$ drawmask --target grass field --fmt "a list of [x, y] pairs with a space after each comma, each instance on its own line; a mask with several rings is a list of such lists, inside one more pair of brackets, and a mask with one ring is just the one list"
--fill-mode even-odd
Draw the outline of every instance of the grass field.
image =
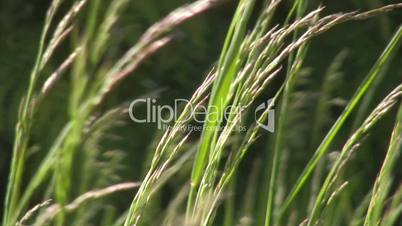
[[0, 10], [1, 21], [0, 84], [0, 188], [2, 225], [57, 225], [137, 226], [142, 225], [262, 226], [305, 225], [402, 226], [402, 163], [401, 151], [402, 127], [401, 82], [402, 2], [374, 0], [366, 1], [241, 0], [237, 1], [199, 0], [189, 2], [177, 0], [162, 1], [100, 0], [56, 0], [28, 2], [5, 0]]

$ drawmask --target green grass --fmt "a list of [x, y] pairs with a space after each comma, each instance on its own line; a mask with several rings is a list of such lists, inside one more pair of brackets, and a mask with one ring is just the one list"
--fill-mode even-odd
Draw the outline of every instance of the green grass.
[[[402, 107], [398, 112], [395, 122], [386, 125], [386, 118], [394, 116], [393, 106], [399, 104], [402, 91], [402, 83], [386, 83], [393, 91], [379, 85], [387, 81], [386, 76], [394, 76], [389, 71], [398, 53], [402, 36], [401, 24], [388, 43], [381, 43], [385, 48], [374, 64], [364, 69], [365, 79], [357, 81], [350, 75], [344, 79], [356, 89], [351, 97], [343, 95], [343, 112], [331, 118], [338, 93], [346, 90], [341, 85], [343, 66], [348, 58], [342, 47], [324, 76], [313, 77], [307, 67], [322, 66], [310, 63], [310, 49], [314, 47], [316, 37], [327, 33], [334, 27], [350, 21], [357, 27], [367, 19], [376, 19], [391, 11], [401, 11], [402, 4], [389, 5], [367, 11], [327, 14], [324, 7], [302, 1], [268, 1], [240, 0], [232, 18], [216, 64], [209, 71], [169, 129], [158, 134], [151, 149], [131, 150], [150, 156], [149, 163], [143, 163], [144, 173], [132, 183], [119, 173], [125, 158], [129, 150], [118, 150], [105, 143], [109, 136], [120, 135], [116, 129], [121, 122], [130, 123], [127, 119], [129, 104], [119, 99], [113, 108], [107, 102], [129, 76], [139, 73], [141, 64], [176, 40], [178, 26], [213, 7], [220, 7], [216, 0], [199, 0], [178, 8], [156, 23], [121, 53], [116, 51], [115, 28], [129, 5], [129, 0], [113, 0], [109, 2], [83, 0], [72, 3], [68, 10], [59, 10], [70, 3], [53, 0], [46, 15], [35, 62], [18, 114], [9, 176], [3, 209], [2, 226], [21, 225], [126, 225], [259, 225], [379, 225], [390, 226], [401, 220], [402, 191], [399, 172]], [[68, 81], [68, 92], [64, 103], [66, 118], [49, 148], [41, 152], [32, 172], [28, 172], [28, 165], [32, 152], [32, 134], [42, 107], [57, 90], [59, 83]], [[359, 167], [356, 152], [363, 152], [372, 132], [381, 125], [393, 128], [392, 134], [382, 134], [381, 139], [390, 141], [384, 149], [385, 156], [380, 167], [371, 181], [358, 181], [350, 175], [351, 166]], [[204, 106], [208, 113], [201, 134], [180, 129], [195, 122], [183, 120], [195, 115], [195, 107]], [[271, 119], [275, 108], [275, 131], [266, 140], [267, 134], [260, 125]], [[270, 104], [255, 119], [254, 108], [268, 97], [272, 97]], [[375, 93], [381, 88], [385, 97], [378, 101]], [[322, 81], [319, 88], [313, 86], [314, 80]], [[63, 48], [70, 49], [69, 53], [57, 53]], [[134, 140], [143, 139], [140, 130]], [[295, 158], [303, 152], [303, 160]], [[56, 61], [59, 55], [66, 60]], [[53, 69], [49, 64], [60, 64]], [[121, 136], [128, 141], [134, 138]], [[114, 200], [106, 196], [120, 197]], [[243, 126], [247, 131], [237, 130]]]

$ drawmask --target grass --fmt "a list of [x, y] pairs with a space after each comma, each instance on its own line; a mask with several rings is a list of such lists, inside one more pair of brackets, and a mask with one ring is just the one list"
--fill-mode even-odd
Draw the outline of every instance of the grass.
[[[390, 84], [393, 90], [373, 108], [375, 92], [386, 79], [402, 40], [402, 26], [398, 28], [363, 80], [353, 85], [356, 89], [353, 96], [345, 100], [344, 109], [334, 122], [324, 116], [331, 113], [334, 92], [341, 89], [338, 82], [345, 56], [343, 51], [335, 59], [324, 78], [317, 106], [311, 106], [309, 95], [315, 90], [308, 85], [315, 78], [304, 75], [305, 65], [316, 37], [343, 23], [376, 18], [392, 11], [400, 11], [402, 4], [387, 5], [376, 9], [325, 15], [324, 7], [297, 0], [291, 2], [281, 23], [277, 11], [283, 10], [285, 1], [277, 0], [259, 2], [252, 0], [240, 0], [232, 18], [218, 60], [183, 108], [177, 120], [155, 141], [156, 147], [149, 151], [151, 158], [143, 176], [136, 182], [122, 181], [118, 174], [125, 150], [104, 151], [103, 142], [118, 124], [126, 119], [129, 104], [121, 101], [113, 108], [106, 104], [108, 99], [129, 76], [135, 75], [145, 60], [176, 40], [176, 27], [220, 3], [215, 0], [199, 0], [176, 9], [151, 27], [120, 55], [113, 53], [114, 29], [130, 1], [124, 0], [113, 0], [109, 2], [83, 0], [74, 2], [66, 12], [59, 12], [65, 2], [53, 0], [47, 12], [36, 59], [25, 94], [19, 109], [2, 220], [2, 226], [21, 225], [204, 225], [381, 225], [390, 226], [401, 220], [401, 202], [402, 192], [397, 162], [400, 158], [401, 122], [402, 109], [398, 111], [392, 134], [383, 134], [382, 138], [390, 141], [381, 166], [370, 184], [357, 184], [358, 190], [350, 187], [357, 182], [347, 175], [349, 165], [355, 163], [356, 153], [366, 141], [368, 136], [387, 116], [393, 114], [393, 106], [399, 104], [402, 84]], [[52, 144], [37, 164], [34, 173], [29, 175], [27, 171], [33, 128], [42, 106], [57, 91], [56, 87], [68, 73], [69, 77], [68, 101], [64, 103], [67, 118]], [[255, 149], [266, 134], [261, 126], [273, 118], [277, 121], [270, 143], [261, 149], [270, 161], [268, 165], [259, 158], [250, 160], [251, 149]], [[302, 134], [309, 140], [308, 149], [315, 150], [311, 157], [305, 146], [296, 144], [294, 134], [302, 124], [296, 121], [309, 106], [311, 123]], [[200, 134], [181, 129], [195, 122], [186, 120], [203, 107], [208, 111]], [[49, 64], [56, 60], [56, 52], [68, 45], [71, 49], [59, 66], [48, 76]], [[108, 204], [106, 196], [116, 195], [121, 192], [121, 200], [130, 201], [131, 205], [117, 208]], [[254, 112], [261, 98], [267, 97], [267, 93], [272, 93], [272, 99], [258, 116]], [[303, 152], [307, 161], [288, 161], [296, 151]], [[168, 204], [161, 204], [165, 191], [173, 183], [175, 193], [168, 194]], [[330, 162], [331, 151], [339, 143], [343, 144], [335, 158]], [[249, 174], [243, 170], [243, 163], [257, 164]], [[239, 200], [235, 194], [244, 194], [244, 199]], [[356, 195], [353, 199], [345, 201], [345, 197]], [[353, 124], [352, 131], [348, 131], [348, 123]], [[251, 178], [244, 181], [245, 174]], [[359, 198], [367, 192], [366, 198]], [[238, 130], [243, 126], [247, 131]]]

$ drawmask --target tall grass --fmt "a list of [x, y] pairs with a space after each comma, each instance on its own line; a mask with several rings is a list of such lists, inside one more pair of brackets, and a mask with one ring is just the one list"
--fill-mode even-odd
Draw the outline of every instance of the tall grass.
[[[393, 179], [400, 150], [401, 128], [401, 109], [398, 113], [392, 136], [383, 136], [390, 141], [382, 166], [367, 198], [359, 205], [349, 202], [356, 210], [356, 216], [342, 217], [342, 211], [331, 210], [331, 205], [342, 205], [337, 201], [350, 183], [339, 176], [369, 133], [399, 101], [402, 84], [393, 84], [394, 89], [367, 115], [374, 90], [382, 79], [398, 50], [402, 37], [402, 26], [397, 30], [381, 55], [346, 104], [345, 108], [322, 139], [320, 132], [327, 120], [322, 115], [329, 112], [332, 92], [337, 89], [335, 82], [344, 54], [335, 59], [325, 78], [311, 128], [309, 146], [315, 150], [310, 160], [303, 165], [297, 181], [284, 183], [294, 166], [283, 159], [293, 153], [287, 146], [293, 129], [289, 122], [298, 114], [292, 106], [306, 103], [303, 99], [293, 103], [303, 76], [304, 65], [315, 37], [321, 35], [337, 25], [350, 21], [360, 21], [402, 8], [402, 3], [389, 5], [368, 11], [331, 14], [324, 16], [324, 6], [311, 10], [314, 6], [298, 0], [293, 1], [282, 22], [274, 26], [278, 7], [285, 3], [280, 0], [263, 1], [261, 8], [256, 7], [259, 2], [252, 0], [239, 0], [217, 62], [193, 94], [176, 121], [158, 139], [144, 176], [136, 182], [123, 182], [115, 179], [122, 157], [122, 151], [103, 152], [100, 141], [127, 115], [128, 103], [121, 103], [113, 109], [102, 110], [107, 96], [118, 88], [121, 82], [136, 71], [143, 61], [174, 40], [173, 30], [184, 22], [216, 5], [217, 0], [200, 0], [178, 8], [153, 25], [119, 57], [111, 57], [112, 31], [129, 0], [113, 0], [109, 2], [80, 0], [73, 3], [61, 19], [57, 20], [62, 1], [53, 0], [46, 16], [36, 59], [25, 95], [20, 106], [5, 202], [2, 225], [105, 225], [204, 225], [332, 225], [332, 218], [342, 218], [342, 224], [361, 222], [365, 225], [392, 225], [400, 218], [402, 189], [393, 189], [398, 182]], [[38, 109], [54, 91], [54, 87], [67, 73], [71, 78], [66, 108], [67, 118], [65, 124], [30, 178], [26, 171], [26, 163], [32, 129]], [[242, 181], [241, 165], [253, 147], [264, 135], [261, 125], [276, 118], [277, 124], [272, 141], [264, 150], [271, 157], [268, 166], [254, 167], [249, 180]], [[179, 173], [183, 174], [187, 182], [175, 185], [179, 193], [170, 195], [169, 206], [154, 210], [156, 196], [160, 195], [168, 182]], [[127, 196], [131, 204], [125, 211], [105, 207], [100, 198], [129, 189], [135, 197]], [[358, 110], [353, 131], [331, 165], [325, 169], [324, 163], [336, 141], [342, 140], [342, 133], [356, 110]], [[199, 138], [191, 131], [182, 131], [183, 126], [193, 123], [186, 120], [195, 114], [198, 107], [206, 106], [205, 122]], [[71, 50], [56, 70], [48, 76], [45, 69], [55, 52], [69, 40]], [[254, 115], [255, 105], [267, 92], [273, 93], [273, 97], [260, 115]], [[245, 188], [245, 197], [240, 203], [233, 195], [239, 191], [239, 180]], [[262, 174], [267, 188], [259, 188], [260, 169], [268, 170]], [[301, 199], [303, 189], [310, 184], [311, 189], [306, 200]], [[300, 208], [296, 203], [297, 198], [306, 207]], [[275, 116], [271, 113], [275, 106], [279, 107]], [[156, 211], [163, 217], [153, 219]], [[105, 162], [101, 160], [106, 154], [110, 155]], [[102, 6], [108, 6], [106, 11], [100, 10]], [[244, 125], [248, 131], [238, 130]], [[33, 200], [44, 200], [39, 205]], [[257, 204], [263, 210], [256, 210]], [[245, 206], [237, 210], [240, 204]]]

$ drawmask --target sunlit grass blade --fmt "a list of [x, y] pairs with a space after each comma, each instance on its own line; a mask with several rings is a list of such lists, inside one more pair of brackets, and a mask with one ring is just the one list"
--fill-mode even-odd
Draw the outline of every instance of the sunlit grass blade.
[[[306, 43], [300, 47], [296, 53], [289, 56], [288, 64], [289, 64], [287, 72], [287, 79], [285, 82], [285, 86], [282, 97], [280, 103], [280, 110], [279, 112], [280, 116], [276, 130], [275, 139], [275, 143], [273, 152], [271, 172], [268, 179], [269, 182], [268, 187], [268, 195], [266, 208], [265, 221], [265, 226], [269, 226], [272, 222], [272, 218], [274, 211], [274, 201], [277, 188], [277, 181], [278, 171], [280, 167], [281, 159], [282, 154], [281, 153], [284, 148], [283, 144], [285, 140], [285, 135], [287, 120], [287, 116], [289, 112], [288, 106], [291, 93], [293, 92], [293, 88], [296, 80], [301, 68], [308, 48], [308, 44]], [[297, 19], [301, 18], [305, 10], [307, 3], [302, 1], [295, 1], [293, 5], [292, 9], [288, 15], [286, 23], [292, 15], [294, 10], [297, 18]], [[294, 35], [293, 40], [296, 40], [297, 30]]]
[[229, 29], [219, 61], [217, 68], [217, 77], [214, 83], [208, 106], [208, 113], [213, 109], [215, 113], [211, 114], [207, 114], [208, 119], [201, 136], [199, 149], [196, 156], [191, 177], [191, 185], [187, 210], [190, 211], [194, 204], [194, 200], [197, 187], [200, 181], [202, 173], [209, 151], [213, 148], [217, 138], [217, 128], [221, 120], [222, 120], [224, 108], [228, 100], [228, 94], [231, 85], [239, 69], [239, 50], [245, 34], [247, 23], [253, 8], [254, 0], [252, 1], [241, 1], [235, 14]]
[[340, 154], [333, 165], [324, 182], [321, 188], [312, 210], [310, 216], [308, 220], [308, 225], [311, 226], [316, 224], [323, 210], [328, 203], [337, 192], [333, 187], [336, 181], [341, 170], [353, 152], [353, 151], [357, 149], [362, 139], [378, 121], [382, 119], [386, 113], [388, 113], [392, 107], [396, 104], [402, 94], [402, 85], [399, 85], [386, 97], [377, 106], [365, 120], [361, 127], [357, 130], [354, 133], [348, 140], [342, 149]]
[[14, 225], [14, 221], [11, 219], [17, 207], [20, 197], [21, 184], [24, 171], [25, 161], [32, 122], [33, 112], [34, 112], [33, 101], [35, 91], [42, 67], [41, 67], [43, 60], [43, 55], [45, 51], [45, 44], [49, 29], [55, 15], [62, 1], [60, 0], [53, 0], [47, 12], [39, 43], [38, 51], [36, 57], [35, 63], [30, 75], [28, 88], [24, 98], [22, 99], [19, 111], [18, 120], [16, 127], [14, 144], [11, 165], [5, 198], [3, 219], [2, 224], [6, 226]]
[[401, 40], [402, 34], [402, 27], [396, 33], [370, 71], [363, 82], [361, 84], [341, 115], [334, 124], [321, 143], [317, 149], [309, 162], [301, 174], [295, 185], [282, 206], [281, 217], [289, 207], [309, 178], [313, 172], [316, 166], [320, 160], [328, 151], [335, 137], [348, 119], [353, 111], [363, 98], [365, 93], [372, 88], [373, 83], [384, 67], [391, 58], [393, 52], [397, 51], [399, 45]]
[[402, 131], [402, 107], [400, 107], [394, 129], [391, 138], [388, 150], [383, 163], [379, 174], [376, 179], [370, 203], [366, 217], [364, 225], [367, 226], [372, 226], [376, 225], [380, 222], [385, 205], [385, 199], [386, 199], [393, 181], [392, 177], [392, 173], [395, 166], [396, 162], [399, 157], [401, 153]]
[[385, 215], [381, 223], [382, 226], [395, 226], [402, 213], [402, 184], [400, 184], [398, 188], [394, 194], [392, 195], [391, 202], [385, 213]]

